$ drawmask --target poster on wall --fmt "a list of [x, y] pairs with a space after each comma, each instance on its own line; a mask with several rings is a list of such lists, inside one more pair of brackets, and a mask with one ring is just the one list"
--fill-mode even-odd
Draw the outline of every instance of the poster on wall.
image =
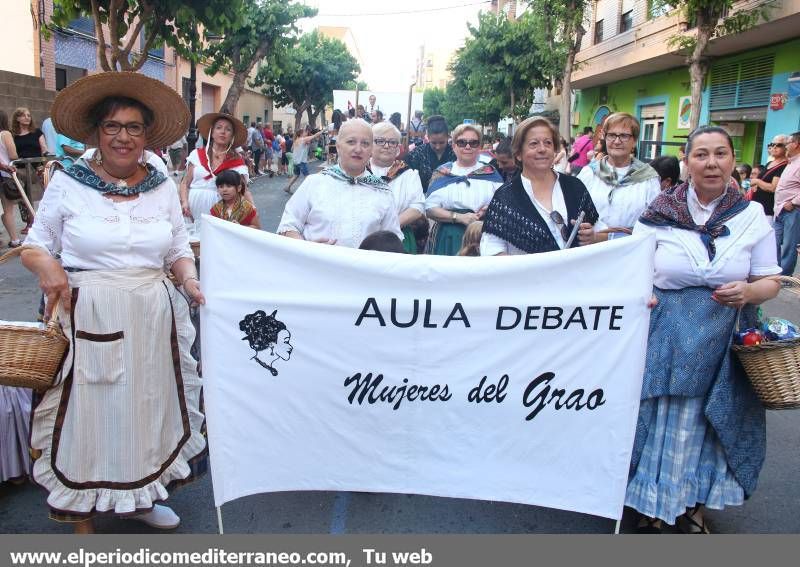
[[691, 100], [691, 96], [682, 96], [679, 100], [679, 108], [677, 129], [690, 129], [692, 107]]

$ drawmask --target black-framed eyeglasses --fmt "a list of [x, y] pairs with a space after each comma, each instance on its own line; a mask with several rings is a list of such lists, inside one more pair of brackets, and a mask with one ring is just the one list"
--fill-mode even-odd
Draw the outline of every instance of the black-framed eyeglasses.
[[377, 146], [387, 146], [390, 148], [394, 148], [398, 146], [400, 142], [397, 140], [392, 139], [376, 138], [373, 143]]
[[560, 231], [563, 239], [565, 243], [568, 241], [571, 235], [570, 232], [571, 232], [569, 228], [561, 214], [556, 210], [555, 210], [550, 213], [550, 217], [557, 226], [560, 227]]
[[783, 143], [770, 143], [766, 146], [769, 148], [775, 148], [773, 147], [780, 148], [785, 148], [785, 144]]
[[107, 135], [112, 136], [119, 134], [123, 127], [129, 135], [135, 137], [142, 136], [145, 132], [146, 128], [144, 124], [139, 122], [132, 122], [124, 124], [114, 121], [105, 121], [100, 123], [100, 128], [103, 133]]
[[608, 141], [613, 142], [618, 140], [624, 143], [626, 143], [632, 139], [634, 135], [626, 133], [606, 133], [604, 138]]
[[474, 149], [478, 148], [480, 144], [480, 140], [468, 140], [460, 139], [455, 141], [455, 144], [460, 148], [464, 148], [468, 146]]

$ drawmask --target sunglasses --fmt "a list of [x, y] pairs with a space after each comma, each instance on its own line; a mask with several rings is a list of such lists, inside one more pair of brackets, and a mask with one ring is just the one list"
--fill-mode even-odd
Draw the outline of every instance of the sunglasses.
[[778, 148], [784, 148], [786, 144], [782, 143], [770, 143], [766, 146], [769, 148], [777, 147]]
[[555, 210], [550, 213], [550, 217], [557, 226], [560, 227], [560, 231], [563, 239], [565, 243], [568, 241], [571, 235], [571, 232], [564, 219], [558, 211]]
[[469, 140], [459, 139], [454, 143], [460, 148], [464, 148], [468, 146], [474, 149], [478, 148], [480, 144], [480, 140]]

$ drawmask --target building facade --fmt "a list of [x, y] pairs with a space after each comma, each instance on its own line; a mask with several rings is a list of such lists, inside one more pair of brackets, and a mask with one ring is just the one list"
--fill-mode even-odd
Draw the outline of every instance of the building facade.
[[[653, 10], [648, 0], [598, 0], [590, 14], [581, 49], [577, 56], [578, 68], [573, 75], [573, 88], [578, 89], [572, 121], [576, 132], [588, 125], [597, 125], [610, 112], [623, 111], [638, 117], [642, 125], [638, 150], [639, 157], [650, 159], [663, 154], [675, 156], [689, 133], [689, 120], [691, 115], [690, 78], [685, 59], [668, 41], [679, 33], [692, 33], [691, 23], [677, 10]], [[703, 91], [700, 124], [715, 124], [726, 128], [733, 138], [739, 163], [764, 163], [767, 156], [764, 141], [779, 133], [790, 133], [800, 129], [800, 97], [790, 89], [791, 78], [800, 76], [800, 0], [784, 0], [772, 9], [768, 20], [743, 33], [714, 39], [709, 46], [710, 65]], [[753, 7], [765, 0], [746, 0], [735, 4], [734, 9]]]
[[[0, 33], [6, 46], [14, 45], [14, 49], [5, 49], [0, 56], [0, 72], [14, 73], [38, 78], [42, 88], [51, 92], [48, 97], [27, 88], [7, 93], [9, 81], [1, 80], [0, 101], [30, 106], [36, 120], [40, 122], [47, 116], [54, 93], [83, 76], [101, 71], [97, 56], [97, 35], [93, 19], [89, 17], [76, 18], [62, 28], [50, 24], [53, 8], [53, 0], [14, 1], [0, 20]], [[163, 82], [181, 94], [188, 105], [190, 100], [189, 95], [191, 64], [166, 45], [161, 45], [150, 50], [140, 73]], [[211, 76], [205, 72], [205, 65], [201, 62], [196, 65], [196, 92], [195, 113], [197, 117], [219, 109], [232, 83], [232, 75], [221, 73]], [[234, 114], [247, 123], [272, 121], [272, 102], [270, 98], [246, 85]], [[49, 34], [43, 32], [45, 26], [49, 28]], [[134, 52], [142, 52], [134, 47]], [[28, 101], [21, 94], [26, 94]]]

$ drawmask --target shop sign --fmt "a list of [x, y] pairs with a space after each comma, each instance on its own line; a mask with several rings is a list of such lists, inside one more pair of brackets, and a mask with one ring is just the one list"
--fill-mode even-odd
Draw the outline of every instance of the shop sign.
[[783, 109], [785, 105], [788, 98], [787, 93], [774, 93], [770, 95], [770, 109], [775, 111]]

